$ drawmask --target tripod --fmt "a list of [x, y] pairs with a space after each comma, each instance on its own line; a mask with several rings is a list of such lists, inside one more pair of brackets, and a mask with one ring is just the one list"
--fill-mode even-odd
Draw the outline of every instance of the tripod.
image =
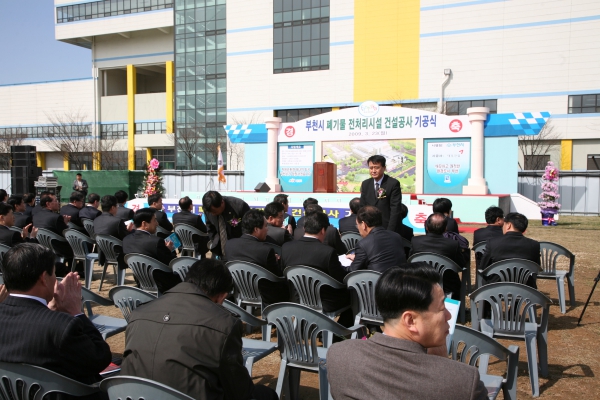
[[583, 309], [577, 324], [577, 326], [579, 326], [588, 305], [592, 296], [597, 285], [600, 280], [600, 270], [598, 274], [594, 279], [594, 284], [586, 302]]

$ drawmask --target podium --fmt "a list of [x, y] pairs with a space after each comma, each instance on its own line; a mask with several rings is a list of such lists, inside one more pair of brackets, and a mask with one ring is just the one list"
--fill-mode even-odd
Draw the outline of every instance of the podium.
[[327, 162], [315, 162], [313, 165], [313, 192], [318, 193], [337, 193], [337, 165], [333, 163]]

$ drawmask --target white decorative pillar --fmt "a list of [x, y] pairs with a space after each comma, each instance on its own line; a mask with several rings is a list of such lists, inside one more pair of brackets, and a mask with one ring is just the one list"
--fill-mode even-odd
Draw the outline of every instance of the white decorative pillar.
[[282, 119], [277, 117], [270, 117], [265, 119], [265, 122], [268, 133], [267, 150], [267, 176], [265, 182], [270, 188], [270, 192], [281, 192], [281, 186], [277, 174], [277, 139]]
[[467, 113], [471, 126], [471, 178], [468, 179], [468, 185], [463, 187], [463, 194], [488, 195], [488, 188], [483, 175], [484, 165], [484, 123], [489, 113], [489, 108], [485, 107], [472, 107], [467, 109]]

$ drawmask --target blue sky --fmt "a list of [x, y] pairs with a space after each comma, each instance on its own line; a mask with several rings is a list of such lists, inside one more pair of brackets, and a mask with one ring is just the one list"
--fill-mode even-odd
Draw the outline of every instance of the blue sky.
[[54, 0], [0, 0], [0, 84], [7, 84], [46, 81], [91, 77], [91, 50], [55, 40]]

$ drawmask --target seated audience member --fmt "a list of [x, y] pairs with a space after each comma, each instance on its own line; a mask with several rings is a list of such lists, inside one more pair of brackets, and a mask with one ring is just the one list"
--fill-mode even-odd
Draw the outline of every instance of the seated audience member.
[[[462, 255], [460, 246], [458, 241], [442, 236], [446, 230], [447, 218], [442, 213], [433, 213], [428, 218], [425, 225], [426, 231], [426, 235], [420, 236], [415, 236], [412, 241], [412, 246], [411, 255], [424, 252], [428, 252], [446, 256], [456, 263], [461, 268], [465, 267], [465, 260]], [[445, 271], [443, 278], [443, 284], [445, 292], [452, 292], [452, 298], [456, 300], [460, 300], [460, 290], [461, 282], [458, 275], [452, 271]]]
[[[243, 217], [250, 209], [247, 203], [239, 198], [228, 196], [222, 196], [218, 191], [208, 191], [203, 195], [202, 202], [209, 239], [210, 250], [213, 258], [218, 257], [226, 258], [225, 249], [226, 243], [229, 239], [238, 238], [242, 236], [241, 222]], [[221, 232], [225, 234], [221, 238]]]
[[[486, 243], [486, 251], [481, 259], [480, 268], [484, 269], [496, 262], [513, 258], [525, 259], [540, 264], [540, 243], [523, 235], [528, 226], [528, 219], [524, 215], [517, 213], [508, 213], [504, 218], [504, 223], [502, 227], [504, 234], [501, 236], [488, 239]], [[527, 283], [530, 287], [537, 288], [536, 281], [537, 276], [531, 276]], [[485, 282], [492, 283], [497, 281], [497, 277], [492, 277]]]
[[221, 305], [233, 289], [233, 279], [228, 269], [219, 260], [203, 259], [190, 266], [186, 279], [159, 298], [133, 311], [126, 330], [126, 340], [121, 373], [157, 381], [197, 399], [277, 399], [276, 393], [271, 389], [261, 385], [255, 385], [243, 363], [242, 350], [242, 321]]
[[169, 236], [173, 229], [173, 224], [169, 221], [167, 216], [163, 209], [163, 200], [161, 194], [156, 194], [148, 196], [148, 201], [149, 207], [156, 210], [156, 218], [159, 226], [168, 232], [168, 234], [164, 233], [158, 233], [157, 235], [163, 239]]
[[284, 217], [284, 205], [278, 202], [273, 202], [268, 204], [267, 204], [264, 210], [268, 225], [268, 231], [267, 236], [272, 240], [269, 240], [280, 246], [287, 242], [291, 241], [293, 238], [291, 235], [291, 227], [289, 229], [282, 228]]
[[[236, 238], [228, 240], [226, 246], [226, 253], [229, 261], [246, 261], [260, 266], [279, 277], [283, 276], [278, 260], [273, 248], [264, 243], [267, 237], [268, 230], [264, 212], [257, 209], [252, 209], [244, 215], [241, 222], [243, 234], [240, 238]], [[289, 291], [286, 283], [281, 284], [272, 282], [263, 279], [259, 281], [258, 285], [264, 305], [282, 302], [289, 301]]]
[[128, 193], [122, 190], [120, 190], [115, 193], [115, 195], [118, 204], [116, 216], [124, 220], [125, 221], [129, 221], [133, 219], [134, 213], [132, 209], [125, 207], [125, 205], [128, 199]]
[[[337, 254], [340, 255], [346, 254], [348, 250], [342, 240], [338, 229], [333, 226], [329, 225], [326, 230], [325, 237], [323, 243], [335, 249]], [[323, 208], [317, 204], [308, 204], [305, 210], [305, 216], [311, 213], [317, 212], [324, 213]], [[305, 233], [304, 228], [304, 219], [300, 227], [300, 223], [294, 233], [294, 238], [298, 239], [303, 237]]]
[[26, 208], [26, 209], [24, 213], [29, 216], [32, 217], [32, 212], [35, 205], [35, 201], [36, 197], [35, 194], [31, 193], [27, 193], [23, 195], [23, 200], [25, 204]]
[[[414, 236], [413, 228], [410, 227], [401, 222], [399, 228], [399, 233], [401, 236], [409, 241], [411, 241]], [[402, 203], [400, 207], [400, 213], [401, 221], [402, 221], [407, 217], [408, 213], [408, 209], [406, 205]]]
[[437, 198], [433, 204], [433, 213], [443, 213], [447, 220], [447, 225], [446, 230], [449, 232], [453, 232], [459, 234], [458, 224], [456, 222], [450, 215], [452, 210], [452, 203], [449, 199], [445, 198]]
[[12, 363], [26, 363], [49, 369], [57, 373], [86, 384], [91, 384], [101, 380], [99, 373], [110, 364], [112, 356], [109, 346], [92, 323], [81, 311], [81, 286], [76, 273], [68, 273], [59, 284], [55, 276], [54, 255], [52, 251], [38, 244], [26, 243], [17, 245], [4, 255], [3, 277], [9, 296], [0, 305], [0, 361]]
[[293, 236], [293, 233], [296, 228], [296, 222], [295, 217], [288, 213], [289, 209], [289, 204], [288, 195], [281, 193], [275, 196], [273, 200], [274, 202], [278, 202], [284, 205], [284, 214], [283, 228], [290, 230], [291, 228], [291, 233]]
[[406, 259], [401, 237], [398, 233], [383, 228], [382, 223], [383, 223], [381, 211], [373, 206], [365, 206], [360, 209], [356, 215], [356, 221], [360, 234], [364, 238], [356, 244], [354, 253], [346, 256], [353, 261], [348, 270], [353, 271], [366, 269], [384, 273], [388, 268], [398, 266], [405, 263]]
[[66, 215], [70, 216], [70, 222], [81, 228], [81, 231], [86, 232], [83, 228], [83, 223], [80, 218], [79, 214], [84, 205], [84, 195], [80, 192], [75, 191], [70, 194], [69, 203], [60, 208], [59, 213], [61, 215]]
[[0, 244], [12, 247], [20, 243], [27, 241], [37, 242], [36, 238], [37, 232], [37, 228], [30, 224], [24, 227], [21, 234], [12, 230], [8, 229], [13, 226], [14, 220], [14, 213], [11, 205], [6, 203], [0, 203]]
[[98, 208], [100, 204], [100, 197], [97, 193], [92, 193], [87, 196], [88, 203], [79, 211], [79, 216], [81, 219], [86, 218], [92, 220], [101, 215], [102, 213]]
[[14, 221], [14, 226], [19, 228], [23, 228], [28, 225], [32, 223], [32, 217], [25, 213], [26, 209], [26, 205], [24, 201], [22, 196], [16, 195], [11, 195], [8, 200], [7, 203], [13, 207]]
[[[207, 228], [203, 221], [201, 216], [193, 213], [193, 202], [187, 195], [179, 200], [179, 206], [181, 210], [180, 212], [173, 214], [173, 225], [182, 224], [187, 224], [207, 234]], [[196, 250], [196, 255], [205, 258], [208, 250], [207, 246], [208, 242], [208, 237], [204, 236], [205, 237], [194, 236], [193, 239]]]
[[[157, 209], [151, 208], [143, 208], [136, 211], [133, 219], [136, 230], [131, 234], [126, 236], [123, 240], [123, 252], [125, 255], [134, 253], [141, 254], [151, 257], [166, 265], [168, 265], [176, 256], [173, 251], [173, 243], [155, 235], [158, 224], [155, 213]], [[181, 280], [176, 274], [159, 271], [154, 271], [154, 277], [159, 291], [163, 293], [178, 284]]]
[[[305, 216], [308, 205], [318, 205], [318, 200], [314, 198], [308, 197], [310, 198], [305, 199], [303, 203], [303, 208], [305, 211]], [[297, 221], [297, 228], [302, 228], [304, 224], [304, 216]], [[303, 237], [304, 233], [302, 232], [299, 236], [295, 234], [295, 238], [302, 237]]]
[[38, 201], [36, 205], [36, 199], [35, 197], [33, 203], [33, 207], [31, 210], [31, 214], [32, 218], [39, 212], [43, 210], [43, 208], [40, 203], [42, 197], [52, 194], [48, 191], [41, 191], [39, 195], [39, 203]]
[[[122, 240], [130, 233], [134, 226], [132, 224], [126, 227], [123, 220], [116, 215], [117, 211], [117, 197], [110, 195], [104, 195], [101, 200], [101, 204], [102, 214], [93, 220], [94, 227], [94, 231], [96, 234], [112, 236], [120, 240]], [[123, 258], [124, 257], [123, 250], [119, 249], [120, 251], [118, 257], [119, 269], [123, 269], [127, 268]], [[99, 249], [99, 263], [104, 266], [105, 260], [105, 256]]]
[[503, 234], [504, 217], [504, 213], [502, 209], [498, 207], [493, 206], [488, 208], [485, 212], [485, 217], [487, 225], [486, 227], [475, 230], [473, 243], [475, 244], [486, 241], [489, 239], [502, 236]]
[[360, 207], [360, 198], [356, 197], [349, 201], [350, 215], [339, 219], [339, 230], [340, 234], [347, 232], [351, 232], [360, 233], [356, 224], [356, 215]]
[[[341, 265], [338, 256], [333, 248], [323, 243], [329, 223], [327, 215], [321, 212], [310, 212], [304, 218], [304, 224], [303, 228], [305, 232], [303, 237], [284, 244], [282, 248], [282, 268], [299, 265], [311, 267], [322, 271], [341, 283], [348, 272]], [[329, 312], [338, 310], [350, 304], [348, 292], [344, 289], [337, 290], [326, 286], [321, 289], [321, 295], [324, 311]], [[348, 310], [340, 315], [340, 324], [347, 326], [352, 323], [352, 312]]]
[[0, 189], [0, 203], [6, 203], [8, 197], [8, 193], [4, 189]]
[[387, 399], [398, 398], [414, 400], [443, 398], [449, 400], [487, 400], [488, 394], [477, 368], [448, 358], [445, 343], [449, 328], [448, 321], [451, 317], [444, 304], [444, 292], [439, 285], [439, 274], [431, 267], [422, 263], [414, 263], [401, 268], [390, 268], [378, 280], [375, 291], [376, 304], [384, 320], [383, 334], [375, 333], [369, 340], [348, 340], [332, 345], [327, 354], [328, 378], [332, 397], [337, 400], [382, 398]]
[[[64, 230], [68, 228], [67, 224], [70, 220], [70, 217], [66, 215], [58, 215], [59, 203], [55, 195], [49, 194], [41, 197], [39, 206], [40, 205], [42, 210], [34, 214], [32, 220], [35, 227], [39, 229], [45, 229], [53, 232], [58, 235], [62, 236]], [[71, 246], [66, 242], [53, 241], [53, 247], [57, 253], [58, 253], [66, 258], [69, 265], [72, 261], [73, 253]], [[57, 265], [57, 276], [63, 276], [66, 272], [64, 265]]]

